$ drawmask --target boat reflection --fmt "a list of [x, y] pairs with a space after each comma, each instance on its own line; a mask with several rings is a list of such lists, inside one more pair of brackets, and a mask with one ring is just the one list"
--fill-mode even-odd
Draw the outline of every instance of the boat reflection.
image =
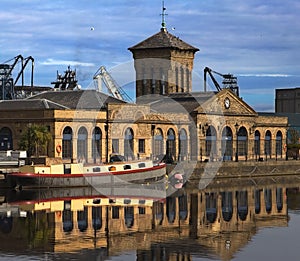
[[[246, 245], [259, 228], [271, 226], [288, 226], [287, 191], [291, 188], [300, 187], [300, 179], [296, 175], [287, 177], [272, 177], [251, 179], [247, 178], [236, 180], [216, 179], [204, 190], [200, 190], [191, 184], [186, 187], [175, 191], [170, 196], [161, 186], [161, 190], [153, 187], [147, 191], [136, 188], [130, 192], [129, 188], [117, 188], [104, 190], [107, 194], [100, 194], [98, 189], [80, 189], [29, 191], [22, 191], [18, 192], [6, 191], [2, 193], [5, 199], [1, 206], [0, 231], [0, 238], [3, 243], [1, 252], [23, 251], [29, 247], [34, 251], [38, 252], [45, 248], [49, 252], [57, 254], [78, 253], [83, 249], [98, 250], [106, 256], [113, 256], [128, 251], [136, 251], [136, 260], [172, 260], [176, 258], [187, 260], [195, 253], [199, 256], [215, 256], [225, 260], [231, 259], [237, 251]], [[16, 250], [15, 244], [16, 240], [22, 242]]]

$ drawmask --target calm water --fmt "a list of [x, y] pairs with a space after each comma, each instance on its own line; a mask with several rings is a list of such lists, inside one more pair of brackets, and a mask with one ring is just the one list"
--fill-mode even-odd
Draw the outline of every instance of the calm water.
[[298, 260], [300, 253], [299, 237], [300, 233], [300, 176], [290, 176], [288, 177], [274, 177], [250, 179], [215, 180], [205, 190], [199, 190], [196, 182], [189, 183], [184, 188], [178, 189], [169, 184], [166, 192], [164, 184], [152, 185], [141, 185], [125, 188], [94, 188], [30, 191], [1, 191], [0, 220], [0, 260], [199, 260]]

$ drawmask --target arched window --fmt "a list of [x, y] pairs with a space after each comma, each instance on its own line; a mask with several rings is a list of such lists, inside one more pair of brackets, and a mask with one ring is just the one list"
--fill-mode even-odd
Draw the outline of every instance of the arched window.
[[87, 161], [87, 135], [88, 137], [87, 131], [85, 127], [80, 127], [79, 131], [78, 132], [77, 149], [77, 158], [80, 162], [83, 161]]
[[102, 207], [100, 206], [92, 206], [92, 225], [94, 230], [100, 230], [102, 226]]
[[95, 163], [99, 158], [101, 162], [102, 156], [102, 133], [100, 128], [99, 127], [95, 127], [93, 131], [92, 140], [92, 156]]
[[256, 157], [260, 157], [260, 152], [261, 154], [260, 149], [260, 132], [256, 130], [255, 133], [254, 148], [254, 152]]
[[246, 220], [248, 213], [248, 192], [246, 191], [237, 191], [236, 194], [237, 201], [237, 205], [238, 215], [241, 220], [244, 221]]
[[205, 193], [206, 207], [206, 218], [210, 223], [214, 223], [216, 221], [217, 215], [217, 193], [212, 192], [210, 193]]
[[179, 159], [182, 160], [186, 160], [187, 158], [187, 132], [183, 129], [181, 129], [179, 135]]
[[222, 150], [223, 160], [227, 161], [228, 160], [232, 160], [232, 145], [233, 147], [232, 140], [232, 131], [230, 127], [226, 126], [223, 130], [222, 133], [222, 145], [221, 143]]
[[153, 153], [155, 157], [159, 156], [163, 154], [163, 139], [162, 130], [160, 129], [156, 129], [154, 135], [154, 144]]
[[181, 76], [180, 74], [181, 78], [181, 84], [180, 89], [181, 91], [179, 92], [184, 92], [184, 70], [185, 69], [181, 68]]
[[88, 226], [88, 208], [86, 207], [83, 208], [85, 209], [77, 211], [77, 218], [78, 228], [80, 232], [83, 232], [87, 230]]
[[125, 132], [124, 143], [124, 155], [127, 160], [129, 159], [133, 159], [134, 157], [134, 145], [133, 140], [134, 142], [134, 137], [133, 130], [131, 128], [127, 128]]
[[176, 145], [175, 137], [175, 133], [173, 129], [169, 129], [167, 133], [166, 150], [166, 155], [170, 157], [171, 159], [175, 159], [176, 150], [175, 143]]
[[247, 156], [248, 144], [248, 136], [247, 131], [245, 127], [241, 127], [238, 132], [237, 134], [238, 142], [238, 155], [241, 156]]
[[156, 84], [155, 75], [154, 70], [155, 69], [151, 68], [151, 94], [155, 94]]
[[272, 209], [272, 190], [268, 188], [264, 189], [264, 197], [265, 205], [265, 209], [267, 213], [271, 213]]
[[71, 159], [72, 157], [72, 148], [73, 144], [72, 139], [73, 133], [71, 127], [67, 126], [69, 127], [65, 127], [63, 131], [62, 149], [62, 158], [67, 159]]
[[233, 215], [233, 197], [232, 192], [227, 192], [227, 191], [225, 192], [221, 192], [222, 200], [222, 215], [224, 220], [228, 222], [230, 221]]
[[187, 195], [185, 194], [182, 195], [178, 197], [179, 216], [180, 220], [185, 220], [187, 219], [188, 211], [188, 204]]
[[141, 94], [143, 95], [147, 94], [147, 76], [145, 72], [145, 67], [143, 67], [142, 72], [142, 80], [141, 78], [142, 84], [142, 89]]
[[254, 194], [255, 200], [255, 214], [259, 214], [261, 210], [261, 191], [260, 189], [256, 189], [254, 193], [256, 194]]
[[62, 212], [62, 216], [63, 230], [65, 232], [70, 232], [72, 231], [74, 226], [73, 219], [73, 213], [71, 209], [71, 201], [64, 201], [64, 208]]
[[265, 153], [266, 157], [268, 154], [271, 158], [271, 144], [272, 146], [271, 141], [271, 132], [268, 130], [265, 135]]
[[168, 221], [170, 223], [174, 223], [176, 216], [176, 198], [174, 197], [167, 197], [166, 200], [166, 209]]
[[163, 68], [160, 68], [160, 95], [166, 94], [165, 93], [165, 82], [166, 84], [165, 80], [165, 76]]
[[277, 211], [280, 213], [282, 211], [283, 207], [283, 192], [282, 188], [276, 188], [276, 201]]
[[124, 209], [124, 214], [125, 224], [127, 228], [131, 228], [134, 224], [134, 208], [131, 206], [125, 206]]
[[155, 220], [161, 225], [163, 221], [164, 217], [164, 203], [163, 203], [159, 201], [155, 201], [153, 204], [153, 209]]
[[11, 130], [7, 127], [3, 127], [0, 131], [0, 150], [12, 150], [13, 148], [13, 143], [12, 134]]
[[179, 91], [179, 74], [177, 66], [175, 69], [175, 79], [176, 89], [176, 93], [180, 92]]
[[217, 136], [216, 130], [213, 126], [209, 126], [206, 132], [206, 142], [205, 151], [205, 155], [211, 157], [209, 158], [213, 158], [217, 155], [217, 151], [216, 144]]
[[190, 92], [190, 72], [189, 68], [186, 68], [186, 84], [187, 92]]
[[276, 156], [282, 157], [282, 132], [280, 131], [278, 131], [276, 135]]

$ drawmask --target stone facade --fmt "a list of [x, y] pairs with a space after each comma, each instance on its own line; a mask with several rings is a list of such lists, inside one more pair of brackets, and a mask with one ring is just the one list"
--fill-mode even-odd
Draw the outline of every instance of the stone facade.
[[194, 56], [198, 49], [182, 41], [162, 28], [161, 31], [129, 49], [133, 54], [136, 72], [136, 90], [137, 102], [133, 105], [93, 90], [48, 91], [25, 100], [1, 101], [0, 106], [0, 150], [14, 150], [19, 149], [19, 141], [26, 128], [33, 124], [42, 124], [47, 126], [52, 136], [52, 141], [48, 144], [47, 155], [51, 157], [61, 157], [64, 161], [107, 162], [111, 154], [118, 153], [123, 154], [127, 159], [146, 158], [161, 159], [166, 155], [170, 160], [177, 161], [189, 160], [208, 161], [217, 161], [279, 159], [283, 159], [285, 155], [288, 121], [287, 117], [280, 117], [275, 114], [262, 115], [254, 110], [244, 101], [228, 88], [222, 90], [218, 92], [208, 92], [192, 93], [192, 73]]

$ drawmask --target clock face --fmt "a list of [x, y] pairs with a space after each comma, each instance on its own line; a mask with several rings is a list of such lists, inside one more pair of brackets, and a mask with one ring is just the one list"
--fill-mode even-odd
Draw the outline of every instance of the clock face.
[[229, 98], [225, 98], [224, 103], [226, 109], [228, 109], [230, 106], [230, 102]]

